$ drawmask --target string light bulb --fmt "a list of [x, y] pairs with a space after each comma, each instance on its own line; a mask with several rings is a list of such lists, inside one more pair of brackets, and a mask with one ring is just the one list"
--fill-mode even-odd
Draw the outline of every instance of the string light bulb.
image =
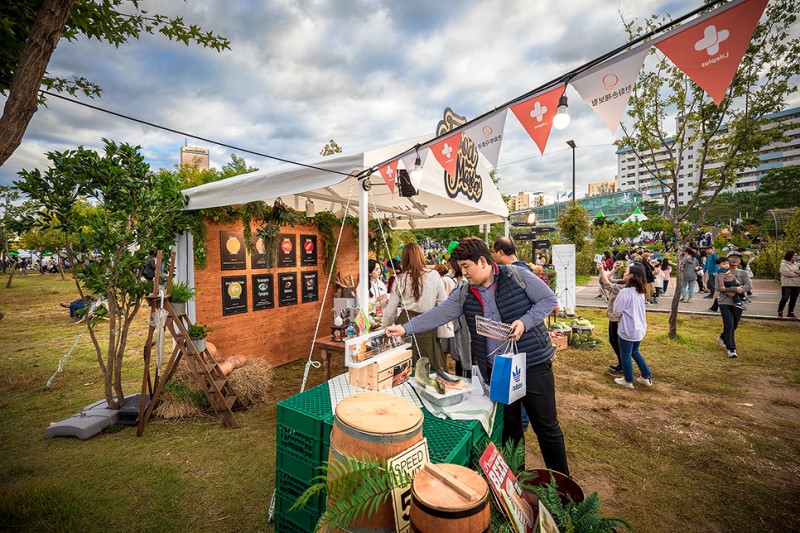
[[315, 206], [312, 200], [308, 199], [307, 200], [305, 206], [305, 216], [309, 218], [314, 217], [316, 213], [315, 208]]
[[570, 116], [568, 110], [568, 99], [565, 93], [560, 97], [556, 115], [553, 119], [553, 126], [557, 129], [565, 129], [569, 125], [570, 121]]
[[415, 186], [415, 188], [418, 188], [423, 176], [423, 169], [420, 156], [417, 152], [413, 170], [410, 173], [410, 177], [412, 182]]

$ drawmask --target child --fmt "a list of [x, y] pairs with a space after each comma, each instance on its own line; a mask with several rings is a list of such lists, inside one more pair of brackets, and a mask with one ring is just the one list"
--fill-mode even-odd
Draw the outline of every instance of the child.
[[664, 274], [662, 270], [660, 262], [656, 260], [651, 262], [654, 268], [655, 283], [654, 281], [655, 288], [655, 292], [654, 299], [657, 304], [659, 298], [665, 290], [663, 288], [664, 284]]
[[736, 287], [740, 286], [729, 269], [729, 263], [727, 257], [719, 257], [716, 262], [718, 266], [718, 270], [717, 274], [719, 280], [721, 277], [725, 289], [733, 289], [733, 292], [729, 291], [725, 291], [727, 295], [731, 297], [734, 302], [735, 307], [746, 311], [746, 308], [742, 301], [743, 297], [734, 291]]

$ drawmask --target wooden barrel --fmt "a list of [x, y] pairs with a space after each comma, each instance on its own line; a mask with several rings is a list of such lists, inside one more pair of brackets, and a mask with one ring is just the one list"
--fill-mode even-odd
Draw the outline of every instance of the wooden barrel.
[[[360, 459], [368, 458], [389, 459], [422, 440], [423, 436], [422, 431], [423, 415], [421, 410], [409, 400], [385, 393], [375, 392], [365, 392], [345, 398], [336, 407], [333, 428], [331, 433], [329, 461], [341, 460], [345, 457]], [[359, 518], [348, 527], [348, 531], [356, 532], [363, 531], [380, 532], [396, 531], [391, 498], [380, 506], [371, 516]]]
[[415, 532], [426, 533], [430, 532], [441, 533], [486, 532], [490, 531], [490, 506], [488, 485], [478, 473], [468, 468], [452, 464], [428, 464], [416, 476], [412, 485], [410, 520], [410, 529]]

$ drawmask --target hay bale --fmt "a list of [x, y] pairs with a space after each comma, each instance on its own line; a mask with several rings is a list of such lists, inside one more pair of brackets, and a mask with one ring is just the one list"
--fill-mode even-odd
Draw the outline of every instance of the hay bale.
[[229, 383], [242, 402], [247, 407], [266, 403], [271, 400], [270, 395], [270, 391], [274, 375], [273, 367], [266, 361], [258, 359], [249, 359], [244, 366], [233, 371], [228, 377]]

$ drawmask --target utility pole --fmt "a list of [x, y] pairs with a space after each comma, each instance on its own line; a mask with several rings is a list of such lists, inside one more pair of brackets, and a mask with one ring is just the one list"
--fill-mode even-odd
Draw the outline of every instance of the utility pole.
[[572, 149], [572, 206], [574, 207], [576, 204], [575, 175], [575, 151], [576, 145], [574, 140], [568, 140], [567, 143]]

